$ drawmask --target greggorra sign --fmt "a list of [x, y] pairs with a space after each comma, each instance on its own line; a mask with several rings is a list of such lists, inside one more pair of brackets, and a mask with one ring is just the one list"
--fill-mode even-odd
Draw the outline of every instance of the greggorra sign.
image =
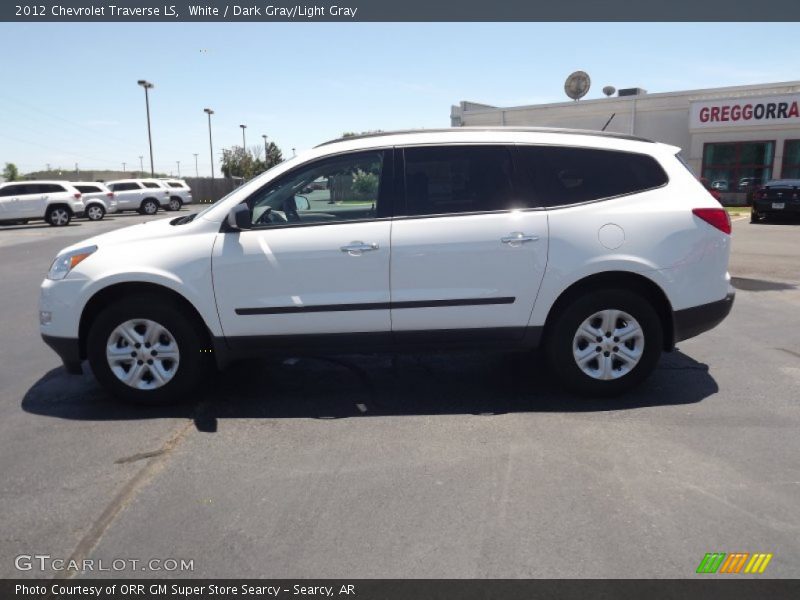
[[692, 102], [690, 109], [690, 129], [753, 126], [794, 125], [800, 127], [800, 94], [787, 94], [778, 96], [741, 98]]

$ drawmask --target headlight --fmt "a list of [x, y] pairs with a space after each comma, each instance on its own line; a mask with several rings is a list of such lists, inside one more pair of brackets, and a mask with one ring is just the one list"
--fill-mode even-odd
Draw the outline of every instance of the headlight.
[[60, 280], [65, 278], [69, 272], [85, 259], [97, 250], [97, 246], [91, 246], [82, 248], [57, 256], [53, 262], [47, 275], [47, 278], [53, 280]]

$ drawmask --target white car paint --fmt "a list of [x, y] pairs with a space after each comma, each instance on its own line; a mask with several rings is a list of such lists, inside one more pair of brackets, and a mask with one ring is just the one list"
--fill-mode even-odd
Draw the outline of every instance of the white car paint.
[[[67, 206], [74, 216], [84, 212], [84, 204], [81, 193], [66, 181], [49, 181], [20, 181], [0, 183], [0, 220], [36, 220], [45, 218], [49, 208], [55, 205]], [[54, 190], [50, 191], [30, 190], [30, 186], [46, 186]]]

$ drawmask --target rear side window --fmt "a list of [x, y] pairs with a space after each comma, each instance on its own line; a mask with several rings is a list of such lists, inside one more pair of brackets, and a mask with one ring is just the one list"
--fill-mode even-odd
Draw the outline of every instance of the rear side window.
[[154, 182], [143, 182], [143, 185], [148, 188], [155, 188], [157, 189], [161, 187], [160, 185]]
[[512, 160], [508, 148], [500, 146], [452, 146], [448, 147], [425, 147], [404, 149], [406, 205], [407, 215], [430, 215], [494, 211], [512, 208]]
[[99, 187], [86, 185], [82, 185], [78, 186], [74, 186], [82, 193], [92, 193], [101, 192], [101, 189]]
[[168, 185], [173, 188], [179, 188], [179, 189], [183, 187], [181, 184], [172, 182], [169, 182]]
[[653, 189], [666, 184], [668, 180], [666, 174], [656, 160], [648, 155], [599, 149], [545, 146], [519, 146], [518, 153], [520, 170], [531, 186], [539, 202], [545, 206], [560, 206], [580, 203]]

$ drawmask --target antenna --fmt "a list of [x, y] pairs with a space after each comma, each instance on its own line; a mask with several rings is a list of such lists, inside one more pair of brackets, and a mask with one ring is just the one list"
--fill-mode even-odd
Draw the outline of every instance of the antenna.
[[616, 91], [615, 87], [610, 85], [608, 86], [603, 87], [602, 92], [608, 97], [612, 96]]
[[570, 98], [576, 101], [586, 95], [589, 90], [591, 83], [589, 75], [583, 71], [575, 71], [567, 77], [564, 86], [565, 93]]

